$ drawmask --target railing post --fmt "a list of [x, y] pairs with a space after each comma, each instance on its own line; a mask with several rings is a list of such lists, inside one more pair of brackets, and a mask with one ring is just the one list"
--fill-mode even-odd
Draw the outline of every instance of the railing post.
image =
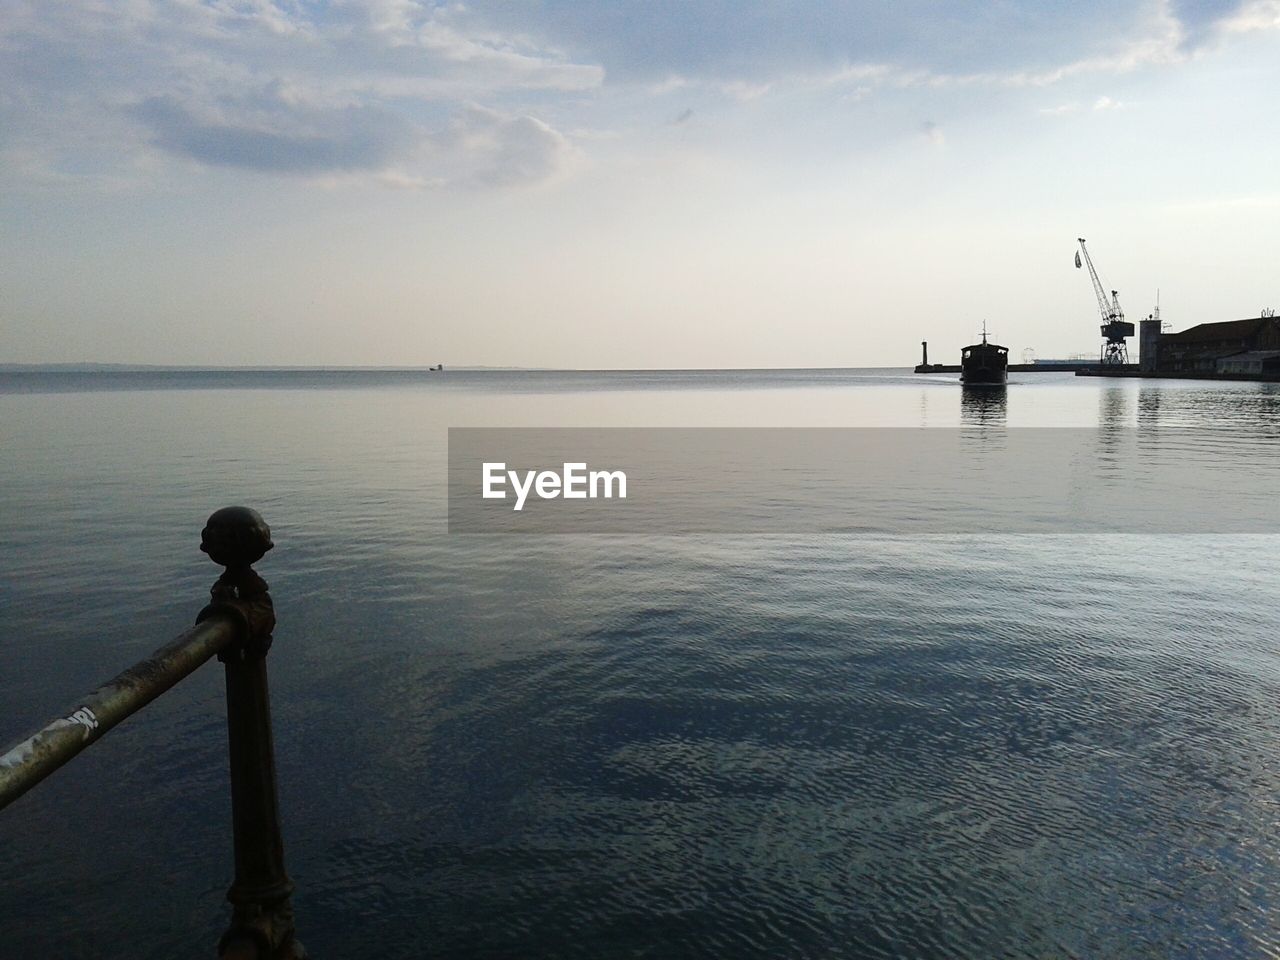
[[201, 550], [226, 569], [211, 590], [211, 603], [199, 614], [201, 620], [216, 613], [231, 613], [244, 623], [243, 640], [218, 654], [225, 666], [235, 871], [235, 878], [227, 896], [233, 907], [232, 922], [218, 944], [219, 956], [268, 960], [301, 960], [307, 955], [296, 939], [290, 896], [294, 887], [285, 870], [279, 817], [266, 663], [275, 617], [267, 583], [250, 567], [273, 547], [269, 528], [258, 512], [242, 507], [227, 507], [213, 513], [202, 533]]

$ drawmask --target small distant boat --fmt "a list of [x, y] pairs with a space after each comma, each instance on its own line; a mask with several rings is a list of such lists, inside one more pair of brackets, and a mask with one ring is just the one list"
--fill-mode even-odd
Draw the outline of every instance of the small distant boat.
[[960, 383], [968, 385], [1005, 385], [1007, 381], [1008, 353], [1007, 347], [988, 342], [985, 321], [984, 323], [981, 343], [967, 346], [962, 349]]

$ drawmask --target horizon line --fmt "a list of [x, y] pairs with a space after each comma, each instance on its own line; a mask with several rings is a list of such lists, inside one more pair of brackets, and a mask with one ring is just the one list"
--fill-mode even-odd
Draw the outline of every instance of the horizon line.
[[408, 372], [435, 373], [496, 371], [602, 373], [667, 372], [732, 372], [737, 371], [911, 369], [913, 364], [840, 366], [676, 367], [568, 367], [473, 365], [460, 364], [449, 367], [415, 366], [301, 364], [255, 364], [251, 365], [142, 363], [116, 362], [67, 361], [59, 362], [0, 363], [0, 373], [21, 372], [357, 372]]

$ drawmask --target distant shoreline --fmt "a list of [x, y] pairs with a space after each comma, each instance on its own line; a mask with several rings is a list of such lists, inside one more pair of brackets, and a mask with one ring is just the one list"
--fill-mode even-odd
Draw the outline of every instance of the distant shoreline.
[[[0, 363], [0, 373], [21, 372], [66, 372], [83, 373], [106, 372], [347, 372], [367, 371], [390, 372], [442, 372], [431, 367], [300, 365], [213, 365], [68, 362], [64, 363]], [[461, 366], [451, 369], [472, 371], [487, 370], [516, 370], [537, 368], [469, 366]]]
[[532, 367], [496, 366], [455, 366], [437, 370], [431, 367], [411, 366], [355, 366], [289, 365], [222, 366], [109, 363], [0, 363], [0, 373], [328, 373], [435, 373], [468, 372], [625, 373], [694, 373], [705, 372], [726, 373], [730, 372], [868, 370], [910, 370], [908, 365], [886, 366], [770, 367], [602, 368]]

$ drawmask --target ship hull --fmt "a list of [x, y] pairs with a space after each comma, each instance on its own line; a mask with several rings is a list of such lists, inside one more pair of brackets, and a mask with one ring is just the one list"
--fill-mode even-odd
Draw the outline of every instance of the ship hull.
[[971, 345], [962, 349], [960, 380], [962, 384], [995, 386], [1007, 384], [1008, 348], [987, 342], [985, 334], [982, 343]]
[[978, 385], [993, 386], [1001, 386], [1007, 384], [1007, 370], [1003, 368], [977, 367], [972, 369], [963, 369], [960, 376], [960, 382], [968, 386]]

